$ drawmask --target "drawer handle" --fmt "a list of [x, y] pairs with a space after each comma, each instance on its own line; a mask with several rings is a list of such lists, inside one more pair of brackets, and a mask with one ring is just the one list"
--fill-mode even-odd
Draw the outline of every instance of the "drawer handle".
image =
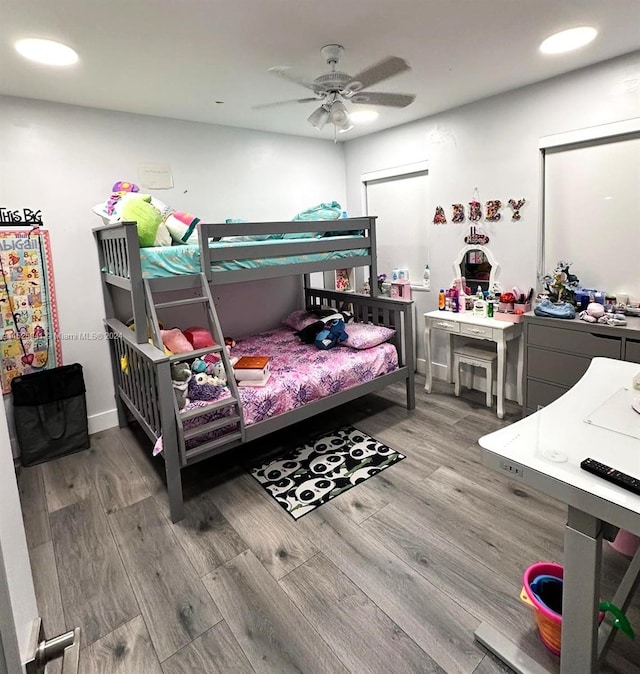
[[608, 340], [621, 341], [621, 337], [618, 335], [608, 335], [592, 333], [589, 333], [591, 337]]
[[435, 324], [439, 327], [443, 327], [447, 328], [452, 327], [452, 324], [450, 324], [443, 322], [439, 322]]
[[470, 333], [482, 335], [486, 334], [486, 330], [478, 329], [479, 328], [474, 328], [469, 330]]

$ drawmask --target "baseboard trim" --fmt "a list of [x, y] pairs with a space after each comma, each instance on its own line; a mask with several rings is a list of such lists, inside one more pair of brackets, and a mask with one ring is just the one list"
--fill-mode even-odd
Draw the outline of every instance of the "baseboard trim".
[[88, 417], [88, 431], [90, 435], [114, 427], [118, 426], [117, 410], [114, 407], [114, 409], [92, 415]]

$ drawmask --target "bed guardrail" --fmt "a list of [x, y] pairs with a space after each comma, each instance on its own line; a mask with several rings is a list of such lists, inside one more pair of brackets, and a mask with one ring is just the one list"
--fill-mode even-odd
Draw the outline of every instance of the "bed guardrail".
[[330, 308], [339, 311], [343, 310], [353, 312], [355, 322], [371, 323], [396, 329], [396, 333], [389, 341], [394, 344], [397, 349], [400, 367], [406, 370], [406, 381], [407, 403], [408, 409], [415, 409], [415, 365], [414, 342], [413, 338], [414, 328], [413, 314], [414, 308], [412, 300], [404, 300], [379, 296], [371, 297], [366, 295], [306, 287], [304, 291], [305, 295], [305, 305], [308, 309], [319, 308]]
[[144, 292], [137, 227], [135, 222], [121, 222], [93, 229], [98, 248], [100, 268], [103, 278], [102, 288], [105, 307], [105, 315], [107, 319], [116, 317], [114, 301], [108, 286], [115, 286], [130, 292], [133, 319], [136, 326], [136, 343], [141, 344], [147, 341], [147, 325]]
[[[311, 221], [217, 224], [202, 223], [198, 225], [202, 268], [208, 280], [216, 285], [249, 280], [256, 277], [265, 278], [332, 270], [343, 267], [369, 267], [371, 279], [377, 276], [375, 253], [376, 247], [375, 216], [341, 219], [329, 221]], [[331, 234], [331, 238], [311, 236], [302, 240], [275, 238], [268, 244], [243, 242], [236, 246], [210, 247], [209, 242], [231, 234], [239, 236], [307, 234]], [[233, 260], [241, 265], [244, 260], [260, 259], [265, 257], [292, 258], [292, 263], [261, 267], [257, 270], [250, 267], [233, 270], [215, 271], [217, 265]], [[345, 257], [310, 262], [296, 261], [295, 256], [310, 254], [333, 253], [337, 251], [345, 251]], [[350, 256], [347, 251], [354, 251]]]
[[151, 439], [155, 440], [164, 432], [160, 404], [160, 392], [162, 388], [158, 380], [163, 374], [163, 365], [166, 365], [166, 374], [169, 378], [169, 359], [165, 354], [149, 343], [136, 344], [134, 333], [118, 319], [111, 318], [104, 321], [108, 337], [112, 345], [112, 365], [117, 392], [125, 403], [127, 407]]

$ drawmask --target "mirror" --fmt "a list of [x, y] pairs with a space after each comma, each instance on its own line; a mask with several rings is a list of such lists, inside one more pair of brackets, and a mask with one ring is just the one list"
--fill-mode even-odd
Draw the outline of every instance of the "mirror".
[[453, 265], [454, 271], [454, 278], [465, 277], [467, 285], [470, 289], [473, 295], [479, 286], [485, 291], [491, 290], [497, 281], [499, 269], [499, 265], [495, 261], [489, 250], [483, 246], [467, 245], [459, 253]]

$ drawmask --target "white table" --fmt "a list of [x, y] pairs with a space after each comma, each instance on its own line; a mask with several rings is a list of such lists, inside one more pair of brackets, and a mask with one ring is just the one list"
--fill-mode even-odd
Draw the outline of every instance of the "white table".
[[[600, 596], [600, 578], [603, 528], [619, 527], [640, 535], [640, 496], [612, 484], [581, 469], [580, 461], [590, 457], [640, 479], [640, 417], [630, 406], [633, 396], [640, 393], [632, 389], [632, 377], [640, 371], [639, 364], [604, 358], [594, 358], [584, 376], [565, 394], [542, 410], [479, 440], [483, 464], [504, 475], [508, 475], [567, 504], [568, 516], [564, 539], [565, 564], [563, 590], [561, 674], [587, 674], [598, 671], [598, 661], [603, 658], [615, 632], [605, 623], [598, 629], [597, 612]], [[482, 623], [476, 632], [476, 638], [520, 674], [531, 674], [546, 671], [488, 624]], [[640, 553], [639, 549], [611, 602], [625, 611], [640, 579]], [[522, 559], [523, 570], [535, 560]]]
[[430, 393], [432, 385], [431, 336], [432, 331], [437, 330], [449, 334], [447, 353], [447, 381], [453, 382], [452, 357], [455, 336], [494, 342], [497, 346], [497, 414], [499, 418], [504, 418], [504, 393], [508, 342], [518, 338], [517, 384], [517, 402], [522, 405], [523, 401], [522, 383], [523, 377], [523, 330], [522, 323], [514, 323], [493, 318], [484, 318], [475, 316], [469, 311], [458, 313], [436, 310], [424, 314], [424, 341], [426, 364], [426, 377], [425, 390]]

